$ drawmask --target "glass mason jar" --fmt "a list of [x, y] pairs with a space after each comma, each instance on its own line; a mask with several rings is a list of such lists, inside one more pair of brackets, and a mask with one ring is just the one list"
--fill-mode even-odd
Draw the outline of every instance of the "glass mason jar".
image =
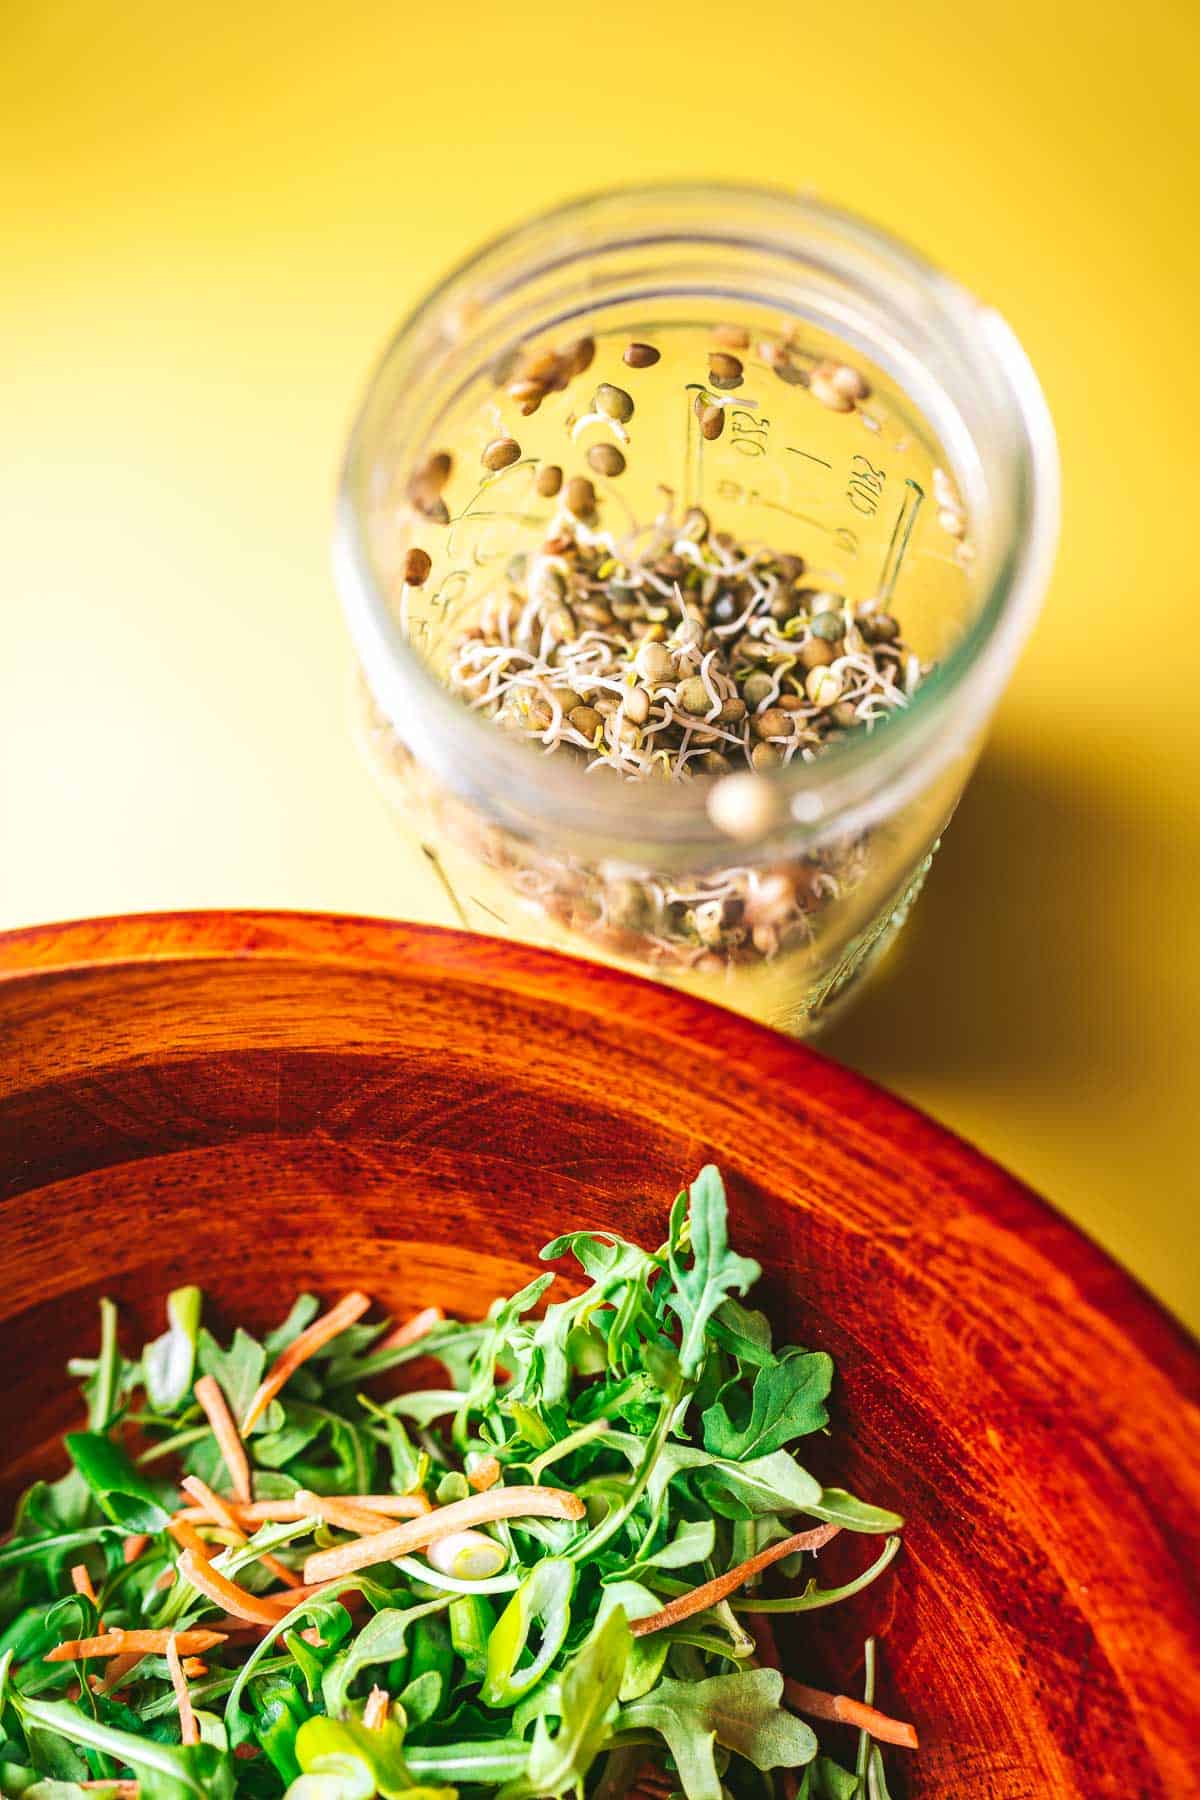
[[[846, 214], [785, 192], [691, 185], [607, 193], [563, 207], [492, 243], [451, 274], [399, 329], [371, 383], [346, 458], [336, 542], [337, 577], [361, 672], [361, 732], [375, 773], [442, 879], [452, 922], [604, 959], [686, 987], [799, 1034], [819, 1028], [905, 919], [1048, 581], [1058, 527], [1058, 466], [1051, 422], [1030, 365], [1004, 321], [901, 244]], [[682, 680], [710, 671], [718, 617], [746, 601], [737, 657], [765, 659], [766, 683], [708, 685], [707, 736], [681, 710]], [[533, 581], [561, 596], [562, 554], [587, 557], [587, 605], [550, 624]], [[645, 640], [664, 642], [673, 660], [640, 725], [629, 697]], [[564, 632], [577, 670], [618, 670], [559, 705], [552, 667]], [[562, 509], [577, 475], [590, 479], [594, 501]], [[637, 573], [647, 544], [658, 559], [655, 593]]]

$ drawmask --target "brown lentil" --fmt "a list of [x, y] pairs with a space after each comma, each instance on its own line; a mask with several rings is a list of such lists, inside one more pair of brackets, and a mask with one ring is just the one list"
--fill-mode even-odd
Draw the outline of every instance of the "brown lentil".
[[713, 340], [725, 349], [736, 350], [749, 348], [750, 334], [745, 328], [733, 325], [718, 325], [713, 332]]
[[680, 684], [677, 693], [677, 703], [682, 710], [694, 716], [702, 716], [708, 712], [712, 703], [704, 682], [698, 677], [692, 677]]
[[548, 464], [539, 469], [535, 482], [536, 491], [540, 496], [549, 498], [555, 496], [563, 485], [563, 471], [559, 465]]
[[760, 741], [753, 746], [750, 760], [755, 771], [760, 772], [777, 766], [781, 760], [778, 750], [771, 744]]
[[519, 443], [511, 438], [500, 438], [489, 443], [483, 453], [481, 459], [485, 468], [491, 471], [500, 471], [520, 459], [521, 451]]
[[634, 341], [630, 343], [623, 353], [623, 361], [632, 368], [641, 369], [653, 366], [661, 359], [661, 352], [652, 345]]
[[713, 352], [709, 358], [709, 378], [712, 386], [722, 389], [732, 389], [740, 386], [744, 378], [743, 365], [737, 357], [723, 352]]
[[617, 446], [609, 443], [601, 443], [591, 446], [587, 453], [587, 460], [591, 467], [603, 476], [613, 478], [622, 474], [626, 466], [625, 457]]
[[793, 722], [789, 713], [782, 708], [771, 707], [756, 716], [752, 724], [752, 731], [761, 739], [790, 735], [793, 728]]
[[574, 476], [567, 482], [565, 498], [568, 509], [577, 517], [584, 517], [595, 510], [595, 492], [592, 482], [583, 476]]
[[832, 645], [822, 638], [809, 638], [799, 649], [799, 662], [806, 671], [831, 664], [834, 660], [835, 654]]
[[595, 738], [596, 733], [603, 729], [604, 720], [598, 711], [589, 705], [583, 704], [573, 709], [568, 716], [569, 723], [584, 736], [590, 740]]
[[404, 582], [407, 586], [420, 588], [426, 582], [431, 572], [432, 564], [430, 556], [424, 549], [414, 546], [408, 550], [405, 559], [403, 573]]
[[722, 435], [725, 422], [725, 409], [715, 404], [707, 403], [699, 407], [698, 412], [701, 434], [706, 441], [714, 441]]
[[564, 354], [564, 360], [569, 376], [574, 376], [583, 373], [590, 367], [594, 359], [596, 346], [594, 338], [589, 335], [580, 338], [570, 344]]
[[511, 398], [515, 401], [523, 415], [529, 416], [536, 412], [546, 394], [546, 388], [542, 383], [529, 380], [521, 380], [512, 384], [508, 391]]

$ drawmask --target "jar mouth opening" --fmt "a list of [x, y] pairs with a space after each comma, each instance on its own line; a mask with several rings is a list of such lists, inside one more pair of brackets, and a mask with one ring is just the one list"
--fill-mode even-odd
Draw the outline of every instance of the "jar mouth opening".
[[[827, 261], [844, 252], [849, 273], [915, 286], [967, 370], [987, 379], [998, 406], [1002, 441], [979, 450], [981, 461], [997, 472], [1010, 504], [996, 543], [977, 571], [975, 611], [958, 638], [900, 711], [827, 747], [809, 763], [795, 760], [762, 776], [775, 792], [780, 830], [810, 842], [866, 826], [885, 816], [979, 735], [1038, 612], [1055, 553], [1059, 521], [1059, 464], [1052, 422], [1033, 368], [1008, 324], [907, 244], [849, 211], [781, 187], [696, 181], [599, 190], [571, 199], [490, 239], [432, 287], [396, 329], [373, 372], [349, 439], [338, 496], [333, 565], [347, 620], [372, 699], [403, 741], [403, 721], [421, 715], [424, 741], [452, 743], [463, 761], [487, 769], [487, 792], [504, 824], [526, 836], [582, 834], [601, 854], [635, 836], [643, 846], [731, 853], [732, 843], [707, 817], [708, 782], [639, 784], [635, 801], [626, 782], [596, 783], [583, 770], [511, 737], [464, 704], [410, 644], [395, 616], [369, 548], [365, 500], [391, 372], [421, 336], [496, 273], [509, 293], [525, 276], [505, 274], [504, 264], [526, 247], [563, 265], [638, 242], [736, 242], [801, 256], [817, 234]], [[631, 224], [582, 246], [570, 241], [571, 226], [610, 206], [645, 210], [649, 240]], [[678, 215], [702, 201], [724, 224], [699, 233]], [[737, 232], [736, 219], [767, 210], [772, 228]], [[464, 784], [478, 799], [481, 782], [468, 777]]]

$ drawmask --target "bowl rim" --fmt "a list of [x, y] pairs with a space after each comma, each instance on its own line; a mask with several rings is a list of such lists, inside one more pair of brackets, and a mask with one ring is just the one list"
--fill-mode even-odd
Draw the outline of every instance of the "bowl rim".
[[963, 1208], [1007, 1235], [1036, 1239], [1041, 1253], [1076, 1290], [1082, 1303], [1150, 1360], [1184, 1397], [1200, 1405], [1200, 1341], [1140, 1280], [1046, 1198], [960, 1135], [882, 1086], [810, 1046], [717, 1005], [621, 970], [548, 950], [438, 925], [337, 912], [263, 909], [213, 909], [117, 914], [25, 926], [0, 932], [0, 1019], [8, 1001], [32, 984], [130, 966], [246, 961], [364, 969], [399, 975], [416, 964], [444, 980], [491, 989], [506, 986], [528, 1000], [561, 1004], [564, 973], [569, 970], [573, 1007], [611, 1015], [615, 996], [622, 1016], [645, 1028], [678, 1037], [684, 1029], [784, 1083], [811, 1101], [870, 1107], [872, 1119], [903, 1138], [906, 1152], [952, 1179]]

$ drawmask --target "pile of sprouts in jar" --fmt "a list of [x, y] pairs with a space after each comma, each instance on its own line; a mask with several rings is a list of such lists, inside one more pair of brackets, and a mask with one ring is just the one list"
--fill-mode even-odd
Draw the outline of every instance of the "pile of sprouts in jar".
[[[905, 706], [926, 671], [905, 644], [899, 620], [875, 599], [855, 601], [810, 579], [803, 556], [768, 544], [741, 541], [662, 485], [658, 513], [650, 522], [614, 530], [591, 476], [613, 481], [623, 474], [637, 407], [633, 391], [602, 381], [568, 421], [572, 442], [599, 434], [580, 458], [592, 475], [541, 462], [533, 473], [533, 490], [556, 505], [536, 544], [513, 558], [457, 629], [448, 654], [448, 680], [469, 708], [551, 756], [571, 758], [592, 777], [634, 783], [704, 781], [712, 820], [734, 840], [754, 837], [768, 814], [768, 771], [819, 756], [832, 742]], [[608, 949], [644, 962], [713, 970], [767, 958], [812, 935], [816, 916], [861, 876], [865, 844], [861, 839], [765, 869], [738, 866], [672, 879], [602, 863], [588, 865], [494, 842], [492, 858], [525, 900]], [[591, 338], [557, 351], [539, 350], [501, 372], [511, 399], [525, 416], [587, 372], [595, 354]], [[740, 356], [749, 336], [736, 327], [719, 327], [694, 401], [701, 437], [717, 439], [745, 376]], [[870, 394], [862, 374], [842, 363], [801, 367], [784, 343], [757, 347], [781, 380], [802, 384], [831, 413], [853, 413]], [[444, 449], [427, 458], [409, 480], [409, 501], [425, 521], [447, 523], [443, 494], [454, 460]], [[485, 481], [523, 458], [517, 438], [497, 436], [481, 453]], [[414, 545], [404, 568], [408, 589], [423, 585], [431, 569], [429, 554]], [[630, 371], [652, 367], [660, 355], [653, 345], [632, 342], [622, 356]]]

